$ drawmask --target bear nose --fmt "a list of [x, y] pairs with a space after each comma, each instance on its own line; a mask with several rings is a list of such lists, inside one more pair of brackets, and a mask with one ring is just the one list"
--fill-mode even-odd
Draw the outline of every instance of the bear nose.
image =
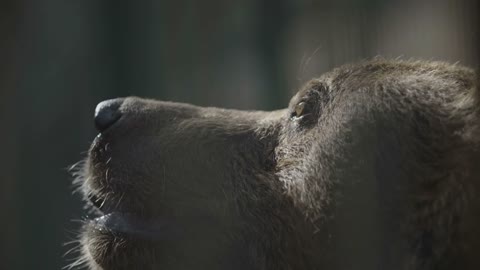
[[94, 120], [96, 129], [100, 132], [104, 131], [111, 126], [121, 117], [121, 113], [119, 109], [124, 99], [113, 99], [111, 100], [107, 100], [99, 103], [96, 107]]

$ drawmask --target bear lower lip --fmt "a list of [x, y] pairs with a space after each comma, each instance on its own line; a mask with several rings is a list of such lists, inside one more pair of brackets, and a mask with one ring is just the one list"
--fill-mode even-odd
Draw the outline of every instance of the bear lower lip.
[[163, 231], [160, 222], [156, 220], [148, 221], [137, 216], [133, 214], [129, 213], [113, 212], [94, 219], [91, 221], [91, 225], [93, 225], [93, 229], [101, 233], [109, 233], [125, 235], [152, 240], [161, 236]]

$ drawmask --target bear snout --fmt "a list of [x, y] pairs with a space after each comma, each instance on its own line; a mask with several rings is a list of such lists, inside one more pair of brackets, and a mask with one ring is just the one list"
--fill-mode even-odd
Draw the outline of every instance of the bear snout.
[[104, 131], [115, 123], [120, 118], [122, 114], [119, 109], [124, 100], [122, 97], [117, 99], [113, 99], [100, 102], [96, 107], [94, 119], [95, 127], [100, 133]]

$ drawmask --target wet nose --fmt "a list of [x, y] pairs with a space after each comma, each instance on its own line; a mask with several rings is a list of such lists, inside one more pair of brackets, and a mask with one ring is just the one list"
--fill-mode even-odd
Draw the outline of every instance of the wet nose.
[[94, 119], [96, 128], [99, 132], [103, 132], [111, 126], [121, 117], [121, 113], [119, 109], [124, 99], [111, 99], [113, 100], [108, 100], [101, 102], [96, 106]]

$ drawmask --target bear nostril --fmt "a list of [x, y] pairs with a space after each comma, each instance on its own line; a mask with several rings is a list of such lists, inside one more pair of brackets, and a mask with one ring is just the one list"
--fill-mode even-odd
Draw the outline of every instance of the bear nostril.
[[111, 126], [121, 117], [121, 113], [119, 109], [122, 103], [123, 103], [123, 99], [113, 99], [111, 100], [104, 101], [98, 104], [95, 110], [95, 125], [96, 129], [100, 132], [104, 131]]

